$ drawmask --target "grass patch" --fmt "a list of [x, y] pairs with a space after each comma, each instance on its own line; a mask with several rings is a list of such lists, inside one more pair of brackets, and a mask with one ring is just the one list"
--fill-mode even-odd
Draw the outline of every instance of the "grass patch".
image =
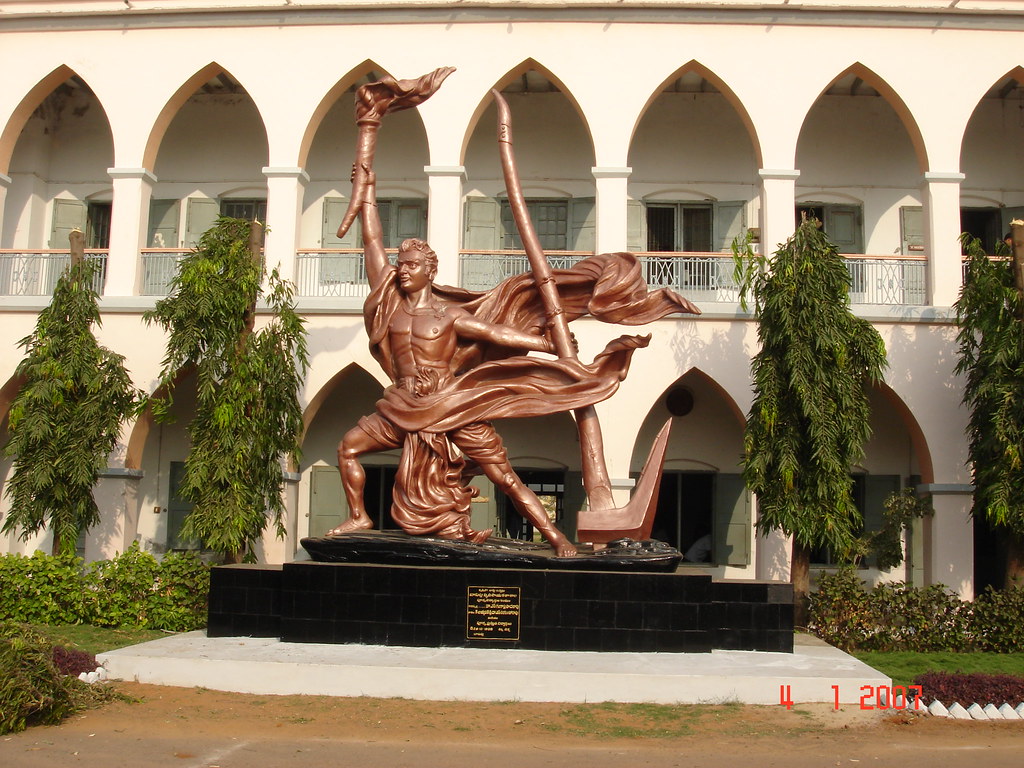
[[930, 671], [999, 674], [1008, 674], [1024, 677], [1024, 653], [1006, 653], [984, 652], [961, 653], [949, 652], [900, 652], [856, 651], [852, 655], [872, 667], [892, 678], [894, 685], [910, 686], [917, 675]]
[[165, 631], [137, 628], [105, 628], [88, 625], [49, 625], [35, 624], [30, 626], [37, 632], [51, 639], [55, 644], [67, 647], [80, 649], [94, 655], [104, 652], [167, 636]]
[[570, 705], [561, 709], [558, 715], [539, 725], [545, 730], [575, 736], [604, 739], [673, 739], [691, 735], [700, 727], [713, 723], [720, 733], [746, 735], [750, 726], [745, 720], [745, 708], [737, 704], [703, 705], [667, 705], [644, 703], [604, 703]]

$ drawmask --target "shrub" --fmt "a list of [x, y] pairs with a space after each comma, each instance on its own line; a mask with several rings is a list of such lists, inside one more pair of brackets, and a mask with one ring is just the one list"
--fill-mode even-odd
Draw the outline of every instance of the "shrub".
[[54, 661], [52, 643], [41, 635], [23, 626], [10, 622], [0, 622], [0, 734], [20, 731], [31, 725], [56, 723], [85, 706], [112, 698], [115, 694], [104, 686], [92, 687], [72, 677], [63, 674]]
[[809, 629], [824, 640], [847, 650], [894, 651], [993, 651], [1008, 652], [1024, 650], [1024, 589], [1018, 588], [1002, 591], [987, 590], [973, 603], [964, 602], [940, 584], [919, 588], [903, 583], [881, 584], [868, 591], [853, 568], [843, 568], [819, 577], [817, 592], [811, 598]]
[[0, 616], [19, 622], [49, 624], [70, 624], [89, 623], [105, 627], [141, 627], [174, 631], [188, 631], [205, 626], [209, 585], [209, 567], [193, 553], [169, 554], [160, 562], [133, 544], [127, 551], [108, 561], [98, 561], [86, 567], [81, 559], [49, 556], [39, 552], [30, 557], [15, 555], [0, 556]]
[[1024, 701], [1024, 678], [1002, 674], [929, 672], [915, 677], [914, 684], [922, 686], [922, 693], [925, 701], [938, 700], [946, 706], [958, 701], [963, 707], [975, 703], [984, 706], [990, 703], [996, 706], [1006, 703], [1015, 706]]
[[975, 644], [977, 650], [1004, 652], [1018, 651], [1024, 648], [1024, 588], [1016, 587], [1003, 590], [995, 590], [989, 587], [976, 598], [974, 605], [974, 623], [976, 630]]
[[22, 622], [55, 624], [80, 622], [85, 606], [85, 594], [82, 588], [83, 560], [69, 556], [50, 556], [38, 551], [28, 558], [17, 554], [0, 556], [0, 616]]

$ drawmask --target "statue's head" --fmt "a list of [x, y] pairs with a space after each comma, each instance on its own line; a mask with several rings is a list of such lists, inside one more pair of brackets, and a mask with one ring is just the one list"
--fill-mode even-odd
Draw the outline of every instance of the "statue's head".
[[438, 264], [438, 259], [436, 254], [425, 240], [414, 238], [407, 238], [400, 244], [398, 256], [400, 260], [403, 253], [417, 252], [421, 255], [428, 272], [431, 282], [436, 275]]

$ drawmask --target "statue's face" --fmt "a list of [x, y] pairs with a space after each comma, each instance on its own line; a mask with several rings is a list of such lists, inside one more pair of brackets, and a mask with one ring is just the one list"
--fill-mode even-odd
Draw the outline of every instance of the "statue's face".
[[410, 250], [399, 254], [397, 265], [399, 284], [404, 292], [413, 292], [421, 290], [429, 285], [434, 277], [432, 268], [428, 266], [428, 260], [423, 254], [415, 250]]

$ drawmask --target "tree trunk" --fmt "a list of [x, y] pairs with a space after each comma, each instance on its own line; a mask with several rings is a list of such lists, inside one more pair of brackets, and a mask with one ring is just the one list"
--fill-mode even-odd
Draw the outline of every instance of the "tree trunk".
[[803, 628], [807, 626], [809, 615], [809, 595], [810, 591], [809, 568], [811, 552], [809, 548], [799, 544], [794, 540], [792, 549], [791, 568], [791, 582], [794, 593], [794, 623], [797, 628]]
[[1007, 533], [1006, 550], [1005, 588], [1019, 587], [1024, 586], [1024, 538], [1014, 533]]
[[52, 544], [51, 555], [55, 557], [60, 555], [61, 551], [62, 539], [57, 531], [53, 531], [53, 539]]

